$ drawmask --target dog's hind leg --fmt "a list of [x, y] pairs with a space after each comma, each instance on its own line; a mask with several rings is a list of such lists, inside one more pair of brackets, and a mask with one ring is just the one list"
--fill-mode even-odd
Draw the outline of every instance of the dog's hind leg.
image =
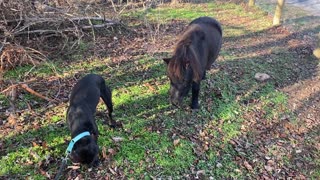
[[114, 128], [115, 126], [116, 128], [116, 122], [113, 120], [112, 115], [113, 109], [112, 98], [112, 94], [110, 89], [106, 86], [104, 80], [100, 87], [100, 93], [101, 97], [106, 105], [108, 110], [109, 120], [110, 123], [108, 123], [110, 127]]

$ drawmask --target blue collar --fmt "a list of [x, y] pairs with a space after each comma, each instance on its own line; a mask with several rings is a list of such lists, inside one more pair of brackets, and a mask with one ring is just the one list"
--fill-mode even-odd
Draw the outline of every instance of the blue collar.
[[75, 143], [82, 138], [86, 136], [90, 136], [90, 133], [87, 131], [81, 133], [71, 140], [67, 148], [66, 153], [67, 155], [71, 153], [72, 150]]

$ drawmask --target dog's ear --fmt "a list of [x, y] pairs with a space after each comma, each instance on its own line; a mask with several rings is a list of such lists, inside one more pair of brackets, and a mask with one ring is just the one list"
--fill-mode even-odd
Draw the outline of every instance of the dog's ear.
[[172, 58], [163, 58], [163, 62], [164, 60], [166, 64], [170, 64], [169, 63], [171, 59]]

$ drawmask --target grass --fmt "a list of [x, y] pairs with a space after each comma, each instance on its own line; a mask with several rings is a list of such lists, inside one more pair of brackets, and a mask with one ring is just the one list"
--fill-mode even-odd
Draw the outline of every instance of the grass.
[[[237, 162], [236, 157], [242, 156], [230, 142], [246, 136], [254, 136], [244, 129], [250, 129], [248, 122], [253, 120], [248, 118], [248, 114], [258, 114], [262, 121], [280, 120], [283, 115], [290, 113], [287, 107], [287, 96], [276, 89], [276, 84], [282, 84], [289, 83], [288, 78], [295, 73], [288, 64], [294, 55], [284, 53], [281, 48], [275, 57], [278, 63], [266, 63], [263, 57], [237, 51], [232, 47], [237, 45], [235, 41], [229, 41], [223, 48], [218, 61], [220, 71], [210, 71], [206, 80], [202, 82], [200, 100], [201, 108], [196, 114], [185, 109], [179, 110], [172, 108], [168, 101], [168, 93], [169, 86], [164, 63], [160, 60], [150, 55], [137, 56], [133, 59], [116, 66], [109, 58], [101, 59], [84, 59], [72, 62], [52, 61], [35, 67], [31, 66], [19, 67], [6, 73], [3, 78], [21, 80], [27, 75], [34, 77], [48, 78], [52, 76], [58, 76], [65, 79], [70, 79], [75, 74], [98, 73], [105, 77], [107, 83], [113, 91], [114, 118], [123, 123], [125, 129], [111, 129], [104, 124], [104, 118], [97, 114], [97, 121], [100, 133], [99, 142], [100, 149], [113, 149], [117, 152], [100, 168], [100, 174], [88, 173], [86, 168], [82, 167], [75, 172], [82, 173], [86, 177], [110, 174], [109, 169], [117, 167], [119, 172], [125, 177], [132, 178], [183, 178], [189, 175], [196, 176], [196, 172], [204, 170], [206, 177], [212, 177], [216, 179], [256, 177], [265, 162], [259, 162], [252, 173]], [[67, 104], [63, 103], [56, 107], [49, 107], [41, 106], [36, 109], [36, 114], [21, 116], [18, 122], [24, 124], [23, 130], [19, 132], [13, 131], [7, 136], [2, 136], [4, 147], [0, 152], [0, 175], [23, 178], [44, 179], [45, 174], [39, 175], [40, 168], [52, 176], [58, 171], [59, 159], [63, 157], [70, 135], [65, 123], [65, 112]], [[270, 28], [271, 22], [264, 11], [257, 8], [246, 11], [242, 6], [231, 3], [207, 3], [205, 4], [185, 4], [174, 7], [163, 6], [145, 11], [128, 12], [123, 16], [164, 24], [168, 23], [173, 19], [187, 22], [199, 16], [214, 16], [223, 23], [224, 38], [236, 38], [254, 33], [259, 33]], [[261, 71], [270, 73], [274, 77], [270, 82], [259, 83], [254, 80], [254, 74]], [[25, 94], [18, 102], [23, 104], [18, 108], [26, 108], [26, 102], [39, 101], [35, 96]], [[0, 100], [7, 108], [9, 105], [5, 97], [0, 94]], [[98, 112], [106, 112], [105, 106], [101, 103], [98, 107]], [[254, 159], [254, 152], [247, 152], [249, 161]], [[113, 142], [112, 137], [121, 137], [123, 141]], [[80, 44], [83, 51], [88, 48], [86, 44]], [[188, 97], [185, 101], [185, 107], [191, 101]], [[216, 95], [216, 91], [221, 91], [221, 97]], [[175, 139], [179, 139], [179, 144], [174, 143]], [[74, 55], [80, 59], [82, 55]]]

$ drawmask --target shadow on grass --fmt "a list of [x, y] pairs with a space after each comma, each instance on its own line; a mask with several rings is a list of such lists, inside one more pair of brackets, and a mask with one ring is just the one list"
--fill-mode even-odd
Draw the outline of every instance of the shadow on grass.
[[31, 130], [18, 135], [14, 135], [7, 137], [3, 139], [3, 143], [7, 146], [5, 150], [4, 148], [1, 153], [1, 157], [0, 161], [2, 166], [1, 171], [1, 175], [7, 176], [11, 178], [16, 176], [20, 178], [26, 178], [31, 175], [32, 176], [37, 174], [40, 175], [39, 172], [44, 171], [55, 169], [60, 165], [56, 159], [61, 159], [64, 154], [64, 150], [67, 146], [65, 139], [69, 134], [66, 127], [62, 126], [56, 128], [56, 124], [50, 124], [40, 128], [36, 130]]
[[[146, 97], [133, 97], [137, 94], [128, 93], [130, 99], [120, 104], [115, 104], [115, 119], [122, 121], [132, 131], [134, 135], [151, 126], [151, 132], [159, 132], [161, 136], [181, 135], [201, 147], [204, 143], [199, 132], [207, 129], [208, 134], [212, 133], [213, 137], [209, 136], [210, 152], [194, 152], [199, 154], [199, 161], [195, 164], [199, 170], [201, 167], [214, 168], [217, 162], [230, 163], [230, 166], [226, 166], [226, 170], [213, 170], [213, 174], [217, 177], [230, 177], [230, 172], [237, 167], [234, 158], [239, 155], [229, 141], [233, 139], [240, 139], [248, 135], [246, 131], [242, 132], [241, 127], [243, 121], [257, 121], [258, 124], [268, 117], [254, 116], [247, 117], [256, 119], [247, 119], [238, 114], [239, 108], [250, 104], [254, 104], [262, 98], [276, 92], [276, 87], [288, 86], [300, 81], [312, 78], [316, 73], [319, 62], [307, 54], [303, 54], [287, 49], [288, 42], [297, 38], [301, 41], [301, 37], [299, 33], [294, 33], [284, 38], [272, 39], [268, 42], [255, 45], [244, 46], [240, 49], [231, 47], [223, 48], [226, 61], [217, 61], [218, 67], [217, 72], [211, 72], [208, 79], [202, 82], [200, 99], [201, 107], [198, 113], [172, 108], [169, 104], [167, 92], [153, 89], [153, 94]], [[148, 61], [140, 61], [136, 59], [132, 61], [118, 64], [113, 64], [108, 67], [102, 65], [77, 72], [78, 77], [90, 72], [101, 74], [106, 80], [111, 89], [120, 89], [132, 86], [146, 86], [142, 83], [149, 80], [164, 81], [161, 77], [165, 76], [165, 66], [160, 59], [150, 65]], [[63, 136], [67, 136], [66, 129], [43, 127], [42, 128], [4, 139], [6, 150], [0, 155], [5, 162], [5, 154], [22, 151], [22, 149], [32, 147], [31, 142], [18, 143], [23, 139], [38, 137], [43, 141], [50, 143], [50, 131], [59, 131]], [[257, 39], [264, 34], [278, 34], [271, 29], [256, 33], [248, 34], [238, 37], [225, 37], [225, 43], [229, 43], [253, 38]], [[239, 53], [251, 53], [258, 50], [275, 48], [280, 46], [284, 47], [276, 52], [244, 58], [238, 57]], [[260, 83], [255, 80], [253, 75], [258, 72], [263, 72], [272, 76], [271, 80], [265, 83]], [[58, 150], [48, 153], [55, 159], [64, 153], [61, 143], [54, 147], [48, 147]], [[8, 170], [8, 174], [12, 175], [31, 171], [36, 165], [27, 165], [16, 172]], [[265, 132], [275, 129], [282, 124], [278, 122], [265, 129]], [[317, 94], [305, 104], [315, 103]], [[57, 163], [49, 166], [54, 172], [58, 167]], [[230, 61], [227, 56], [231, 56], [231, 52], [235, 53]], [[280, 114], [287, 112], [283, 111], [275, 117], [280, 119]], [[214, 93], [221, 91], [221, 97]], [[210, 167], [206, 164], [206, 160], [211, 163]], [[189, 96], [184, 102], [190, 102]], [[309, 32], [305, 30], [300, 33], [304, 34]], [[42, 153], [48, 152], [45, 148]], [[315, 31], [318, 29], [311, 29], [310, 31]], [[305, 108], [301, 108], [297, 112], [301, 111]], [[258, 128], [256, 125], [250, 128]], [[212, 152], [218, 152], [218, 156]], [[39, 170], [35, 169], [34, 174]], [[199, 126], [199, 122], [204, 123]], [[56, 136], [55, 132], [51, 136]], [[280, 109], [272, 109], [276, 111]]]

